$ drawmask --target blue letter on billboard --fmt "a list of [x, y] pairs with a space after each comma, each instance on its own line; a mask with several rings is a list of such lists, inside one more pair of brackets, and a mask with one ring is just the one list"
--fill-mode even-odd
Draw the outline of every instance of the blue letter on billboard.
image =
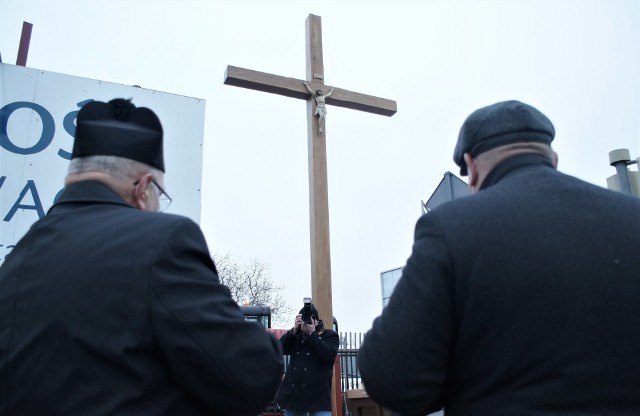
[[[35, 103], [22, 101], [8, 104], [0, 109], [0, 146], [10, 152], [22, 155], [35, 154], [45, 149], [52, 142], [55, 132], [55, 123], [50, 113], [42, 106]], [[9, 118], [14, 111], [21, 108], [28, 108], [33, 110], [39, 115], [42, 121], [42, 134], [36, 144], [28, 148], [21, 148], [12, 143], [8, 136], [7, 129]]]
[[[15, 214], [18, 209], [28, 209], [35, 210], [40, 218], [44, 217], [45, 213], [36, 188], [35, 184], [33, 180], [28, 180], [27, 183], [21, 192], [19, 198], [9, 211], [3, 220], [6, 222], [10, 221]], [[28, 190], [30, 191], [35, 205], [25, 205], [19, 204], [24, 198]]]

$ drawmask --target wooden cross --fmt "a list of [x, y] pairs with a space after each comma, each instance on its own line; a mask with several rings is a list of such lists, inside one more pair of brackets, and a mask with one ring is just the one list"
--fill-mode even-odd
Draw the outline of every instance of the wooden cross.
[[[330, 328], [333, 317], [332, 304], [330, 249], [326, 149], [326, 131], [319, 133], [319, 119], [315, 116], [317, 104], [304, 84], [305, 81], [236, 67], [227, 66], [224, 83], [230, 85], [272, 93], [305, 100], [307, 101], [308, 139], [309, 160], [311, 265], [312, 299], [327, 327]], [[326, 96], [332, 88], [332, 94], [326, 98], [326, 104], [389, 116], [397, 112], [397, 102], [324, 85], [324, 78], [321, 24], [321, 17], [310, 14], [306, 20], [306, 82], [313, 91], [320, 89]]]

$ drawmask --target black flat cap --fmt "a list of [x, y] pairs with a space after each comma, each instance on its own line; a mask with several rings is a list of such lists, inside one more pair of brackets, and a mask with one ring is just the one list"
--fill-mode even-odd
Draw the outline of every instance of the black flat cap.
[[512, 100], [497, 103], [477, 110], [467, 117], [461, 128], [453, 157], [454, 161], [460, 168], [460, 175], [467, 176], [467, 168], [463, 155], [468, 152], [474, 157], [484, 152], [503, 145], [525, 142], [538, 142], [550, 144], [555, 136], [555, 130], [550, 120], [536, 108], [518, 101]]
[[109, 155], [123, 157], [147, 164], [164, 172], [163, 145], [163, 131], [162, 126], [157, 116], [152, 110], [142, 107], [138, 108], [129, 100], [118, 98], [107, 102], [93, 101], [83, 106], [78, 113], [74, 145], [71, 158], [100, 155]]

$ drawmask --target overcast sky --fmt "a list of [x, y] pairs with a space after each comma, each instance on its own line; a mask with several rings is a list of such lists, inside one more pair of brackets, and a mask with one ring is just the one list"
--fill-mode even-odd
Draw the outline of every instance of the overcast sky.
[[15, 63], [23, 20], [34, 24], [27, 67], [156, 90], [206, 100], [201, 225], [213, 253], [227, 253], [244, 263], [256, 258], [269, 264], [273, 279], [286, 287], [285, 295], [295, 309], [302, 306], [302, 298], [311, 294], [310, 276], [306, 107], [303, 101], [222, 84], [227, 64], [300, 79], [305, 78], [305, 21], [309, 13], [322, 16], [325, 84], [398, 101], [398, 113], [391, 118], [329, 106], [326, 119], [333, 296], [333, 309], [343, 331], [366, 331], [381, 310], [380, 272], [403, 266], [411, 250], [415, 222], [421, 214], [421, 200], [427, 200], [447, 170], [459, 174], [451, 157], [461, 123], [472, 110], [501, 100], [516, 99], [532, 104], [549, 116], [556, 128], [555, 150], [560, 154], [559, 170], [604, 187], [615, 170], [608, 164], [608, 151], [628, 147], [632, 158], [640, 157], [640, 4], [637, 0], [437, 1], [336, 1], [56, 0], [0, 0], [0, 51], [4, 63]]

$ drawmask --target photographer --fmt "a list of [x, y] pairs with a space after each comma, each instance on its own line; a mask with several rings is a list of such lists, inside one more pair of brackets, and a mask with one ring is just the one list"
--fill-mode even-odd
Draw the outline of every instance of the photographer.
[[309, 298], [305, 298], [305, 304], [295, 319], [294, 327], [282, 336], [280, 340], [285, 355], [290, 355], [290, 361], [276, 398], [277, 403], [285, 409], [285, 416], [330, 416], [332, 408], [331, 399], [332, 372], [339, 345], [339, 336], [335, 331], [325, 328], [317, 310]]

